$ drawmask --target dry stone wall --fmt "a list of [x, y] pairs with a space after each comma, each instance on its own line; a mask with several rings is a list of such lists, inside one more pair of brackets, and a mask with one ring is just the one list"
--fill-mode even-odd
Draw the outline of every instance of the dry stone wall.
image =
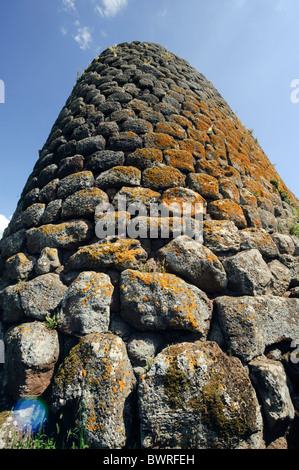
[[[133, 42], [111, 47], [94, 60], [78, 80], [56, 121], [23, 190], [19, 203], [0, 244], [0, 330], [5, 346], [5, 360], [1, 370], [1, 392], [0, 447], [9, 447], [12, 429], [10, 409], [17, 400], [28, 397], [43, 398], [50, 408], [49, 422], [63, 412], [81, 420], [89, 447], [98, 448], [234, 448], [297, 447], [299, 398], [296, 341], [299, 337], [299, 253], [297, 200], [288, 190], [256, 140], [235, 115], [211, 83], [187, 63], [157, 44]], [[201, 242], [185, 232], [177, 236], [176, 228], [182, 220], [172, 209], [172, 203], [202, 205], [202, 222], [192, 213], [193, 228], [202, 230]], [[111, 235], [111, 227], [125, 223], [137, 237]], [[150, 213], [152, 203], [159, 203], [169, 214], [163, 217]], [[125, 199], [128, 204], [139, 204], [139, 214], [118, 205]], [[109, 235], [99, 238], [96, 229], [98, 221]], [[158, 236], [153, 239], [149, 229], [153, 225]]]

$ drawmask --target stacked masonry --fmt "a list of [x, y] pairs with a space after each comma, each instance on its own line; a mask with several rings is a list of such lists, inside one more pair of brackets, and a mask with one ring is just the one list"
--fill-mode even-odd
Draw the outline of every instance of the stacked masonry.
[[[242, 124], [212, 85], [186, 62], [155, 44], [134, 42], [111, 47], [94, 60], [78, 81], [54, 125], [26, 184], [14, 215], [0, 245], [0, 331], [5, 339], [5, 363], [1, 371], [2, 415], [0, 430], [0, 447], [10, 446], [4, 417], [15, 401], [23, 397], [42, 397], [50, 406], [52, 420], [69, 409], [75, 419], [79, 411], [90, 448], [263, 448], [270, 445], [296, 447], [299, 403], [299, 373], [293, 341], [299, 339], [299, 239], [294, 235], [298, 216], [295, 198], [288, 190], [253, 136]], [[108, 204], [117, 208], [117, 201], [125, 196], [130, 203], [161, 203], [168, 207], [173, 202], [201, 203], [204, 207], [203, 244], [187, 235], [151, 238], [96, 237], [95, 226], [98, 221], [112, 222]], [[148, 228], [151, 214], [131, 215], [125, 207], [121, 215], [129, 222]], [[171, 227], [175, 217], [166, 219]], [[162, 218], [154, 222], [160, 227]]]

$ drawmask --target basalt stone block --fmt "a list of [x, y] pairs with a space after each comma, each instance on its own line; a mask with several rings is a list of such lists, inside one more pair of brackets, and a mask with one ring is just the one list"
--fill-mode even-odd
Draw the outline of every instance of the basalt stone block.
[[71, 221], [58, 224], [50, 224], [28, 230], [26, 234], [28, 250], [32, 253], [40, 253], [41, 250], [47, 247], [69, 250], [75, 249], [80, 245], [88, 241], [92, 236], [94, 231], [94, 227], [92, 223], [84, 220], [75, 220]]
[[51, 395], [52, 410], [62, 410], [66, 406], [71, 406], [75, 415], [80, 407], [82, 421], [87, 439], [87, 443], [91, 448], [102, 449], [118, 449], [124, 447], [130, 439], [132, 433], [132, 424], [134, 413], [134, 403], [132, 395], [136, 386], [136, 379], [130, 362], [128, 358], [125, 344], [120, 337], [110, 333], [102, 334], [98, 333], [84, 336], [72, 350], [60, 367], [55, 375]]
[[41, 396], [50, 384], [54, 373], [54, 368], [59, 356], [59, 344], [57, 331], [48, 329], [42, 322], [38, 322], [25, 323], [18, 326], [9, 331], [6, 341], [5, 383], [7, 392], [16, 400], [27, 397], [37, 397]]
[[125, 320], [136, 328], [142, 331], [156, 331], [168, 329], [172, 329], [185, 330], [195, 332], [206, 338], [211, 315], [211, 304], [206, 294], [196, 287], [171, 274], [151, 273], [144, 273], [137, 271], [127, 270], [122, 273], [120, 290], [121, 300], [121, 315]]
[[139, 402], [141, 418], [141, 444], [144, 449], [163, 448], [174, 449], [179, 448], [206, 449], [218, 447], [225, 449], [258, 449], [263, 447], [262, 426], [262, 418], [255, 391], [250, 381], [246, 370], [238, 359], [230, 357], [223, 353], [216, 343], [204, 341], [199, 341], [192, 343], [181, 343], [170, 346], [157, 355], [150, 369], [139, 381]]

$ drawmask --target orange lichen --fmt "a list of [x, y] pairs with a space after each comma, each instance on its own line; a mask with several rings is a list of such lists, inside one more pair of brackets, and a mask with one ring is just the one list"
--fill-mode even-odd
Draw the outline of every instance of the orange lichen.
[[173, 149], [169, 150], [165, 150], [164, 152], [164, 156], [167, 164], [168, 164], [182, 171], [193, 172], [194, 170], [193, 159], [193, 155], [189, 152], [186, 150], [182, 150]]

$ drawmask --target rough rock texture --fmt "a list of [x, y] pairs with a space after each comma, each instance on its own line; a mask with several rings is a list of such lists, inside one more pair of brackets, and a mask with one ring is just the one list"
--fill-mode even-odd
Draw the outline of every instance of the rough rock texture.
[[[14, 430], [11, 409], [19, 398], [36, 397], [46, 401], [49, 409], [48, 424], [52, 430], [62, 415], [69, 418], [68, 426], [83, 425], [88, 445], [95, 448], [298, 448], [299, 376], [298, 368], [299, 320], [299, 275], [298, 202], [285, 185], [256, 140], [235, 115], [211, 83], [184, 61], [157, 44], [133, 42], [109, 48], [93, 61], [78, 80], [55, 122], [24, 188], [15, 212], [0, 242], [0, 316], [1, 348], [4, 364], [0, 363], [0, 448], [9, 447]], [[61, 433], [67, 435], [69, 428], [61, 426]]]

